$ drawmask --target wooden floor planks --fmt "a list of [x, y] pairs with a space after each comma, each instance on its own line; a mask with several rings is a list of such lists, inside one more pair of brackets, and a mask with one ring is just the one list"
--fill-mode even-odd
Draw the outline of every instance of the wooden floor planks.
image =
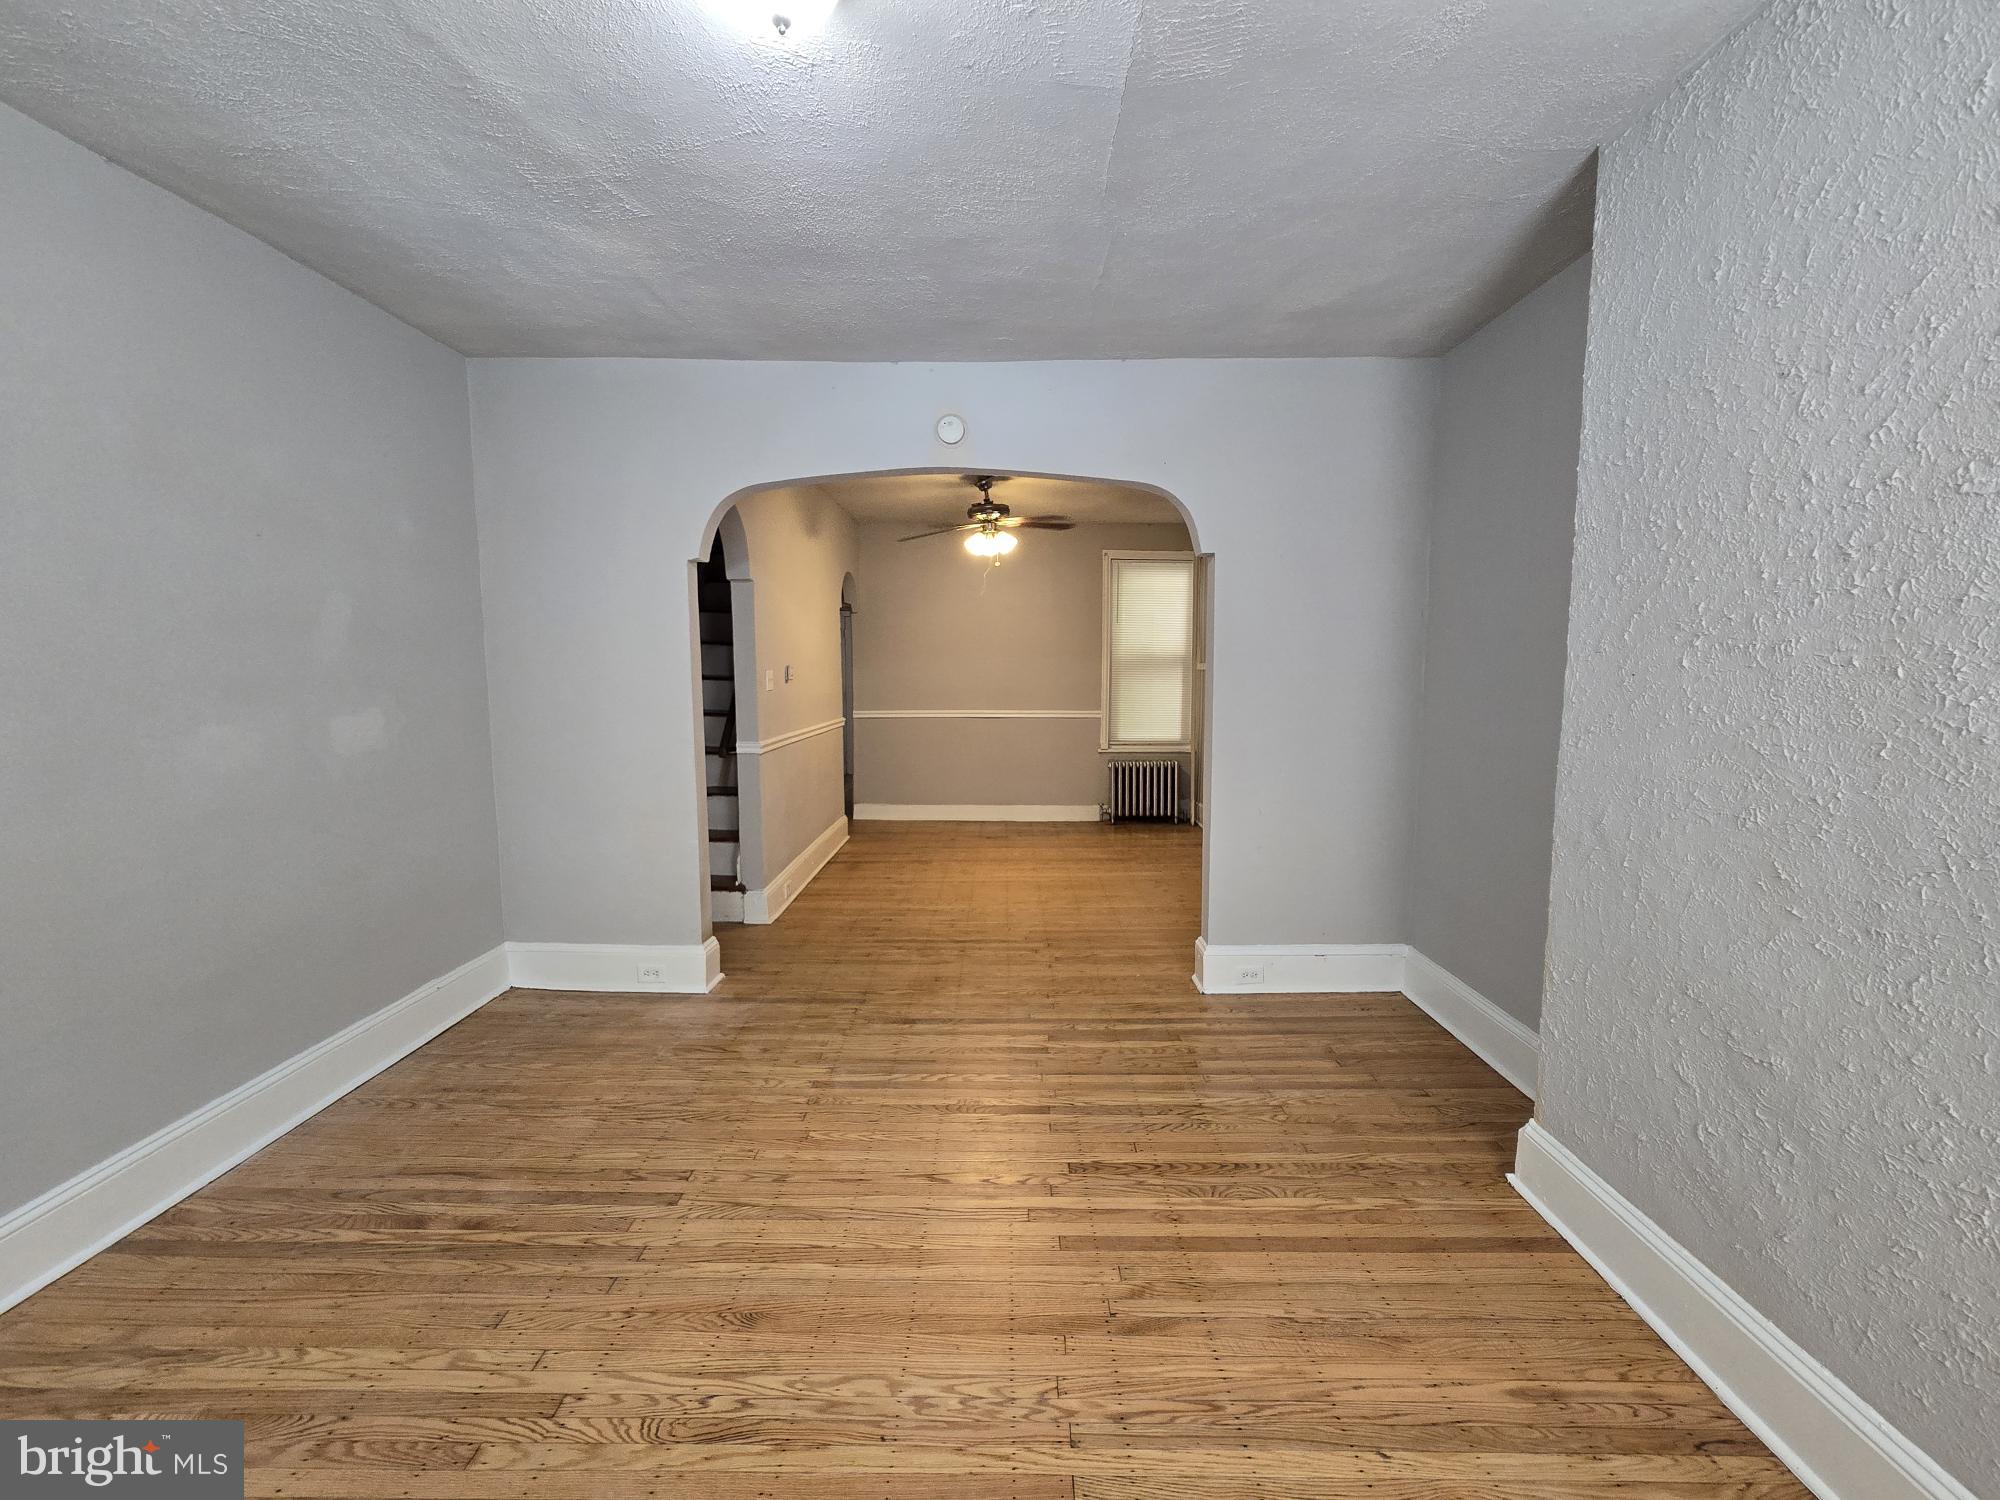
[[1201, 997], [1189, 985], [1200, 846], [1186, 830], [1092, 825], [859, 825], [853, 840], [775, 927], [721, 929], [728, 981], [707, 999], [513, 992], [0, 1320], [0, 1415], [233, 1417], [247, 1421], [250, 1494], [295, 1497], [624, 1497], [1014, 1500], [1583, 1500], [1804, 1500], [1806, 1492], [1502, 1181], [1526, 1101], [1400, 996]]

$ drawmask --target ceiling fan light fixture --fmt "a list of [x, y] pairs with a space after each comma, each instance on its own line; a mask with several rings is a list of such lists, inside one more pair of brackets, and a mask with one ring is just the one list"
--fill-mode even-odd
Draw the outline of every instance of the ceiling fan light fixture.
[[1018, 539], [1009, 532], [990, 527], [967, 534], [964, 545], [966, 550], [974, 556], [998, 559], [1012, 553], [1018, 545]]

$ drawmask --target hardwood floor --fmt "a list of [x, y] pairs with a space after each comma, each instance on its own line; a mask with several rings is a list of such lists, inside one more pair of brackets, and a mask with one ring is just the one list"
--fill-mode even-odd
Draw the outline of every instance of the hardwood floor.
[[0, 1321], [0, 1416], [236, 1416], [247, 1420], [250, 1494], [295, 1497], [809, 1497], [814, 1500], [1170, 1500], [1174, 1497], [1366, 1497], [1370, 1500], [1804, 1500], [1806, 1492], [1502, 1181], [1527, 1102], [1400, 996], [1202, 998], [1189, 985], [1200, 850], [1186, 831], [1078, 825], [873, 825], [857, 835], [776, 927], [722, 929], [727, 982], [708, 999], [512, 992]]

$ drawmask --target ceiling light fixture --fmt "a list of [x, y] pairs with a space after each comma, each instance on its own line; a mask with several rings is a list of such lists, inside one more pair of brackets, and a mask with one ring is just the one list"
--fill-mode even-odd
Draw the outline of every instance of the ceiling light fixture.
[[997, 560], [1011, 553], [1018, 544], [1017, 538], [1009, 532], [1000, 530], [994, 525], [972, 532], [966, 537], [964, 545], [967, 551], [975, 556], [992, 558]]
[[940, 535], [964, 533], [964, 545], [969, 554], [999, 562], [1018, 547], [1017, 529], [1068, 531], [1076, 524], [1062, 515], [1014, 516], [1007, 505], [992, 499], [992, 488], [1006, 476], [968, 474], [961, 477], [979, 491], [980, 498], [968, 506], [966, 523], [938, 527], [898, 539], [907, 542]]
[[747, 34], [769, 41], [795, 41], [819, 31], [838, 0], [710, 0], [711, 5]]

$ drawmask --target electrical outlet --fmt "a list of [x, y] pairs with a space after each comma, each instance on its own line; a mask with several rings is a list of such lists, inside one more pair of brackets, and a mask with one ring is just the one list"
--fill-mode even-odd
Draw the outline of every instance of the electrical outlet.
[[770, 691], [774, 690], [775, 684], [775, 674], [773, 670], [767, 669], [764, 674], [764, 687], [766, 691]]
[[1247, 965], [1237, 968], [1235, 976], [1236, 982], [1240, 984], [1261, 984], [1265, 982], [1265, 968], [1261, 965]]
[[663, 968], [659, 966], [648, 966], [642, 965], [637, 968], [637, 981], [641, 984], [664, 984]]

